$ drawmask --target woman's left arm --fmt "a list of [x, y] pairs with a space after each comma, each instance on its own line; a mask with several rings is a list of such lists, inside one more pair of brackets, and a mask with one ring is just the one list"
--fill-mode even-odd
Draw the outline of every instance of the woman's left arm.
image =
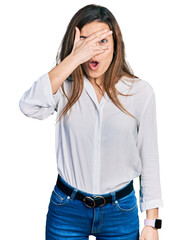
[[142, 167], [141, 174], [139, 178], [140, 188], [140, 208], [142, 212], [151, 209], [157, 208], [163, 206], [160, 178], [159, 156], [158, 149], [157, 119], [156, 112], [156, 105], [155, 94], [152, 88], [148, 88], [149, 91], [146, 90], [147, 95], [149, 95], [142, 113], [140, 119], [138, 131], [137, 147], [140, 155]]
[[[145, 101], [145, 105], [141, 114], [139, 123], [137, 145], [141, 160], [142, 165], [141, 174], [139, 178], [140, 188], [140, 208], [141, 212], [146, 211], [146, 219], [153, 219], [158, 218], [158, 208], [163, 206], [163, 203], [161, 191], [160, 176], [158, 147], [157, 128], [156, 105], [155, 94], [151, 85], [147, 85], [149, 86], [143, 94], [146, 94], [144, 99], [148, 98]], [[150, 226], [144, 226], [142, 231], [140, 240], [159, 240], [158, 234], [158, 230]]]

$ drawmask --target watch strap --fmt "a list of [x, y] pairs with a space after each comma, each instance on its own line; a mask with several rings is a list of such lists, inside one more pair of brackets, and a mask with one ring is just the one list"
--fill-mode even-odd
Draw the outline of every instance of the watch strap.
[[154, 220], [150, 219], [144, 219], [144, 225], [149, 226], [150, 226], [154, 227], [155, 225], [155, 218]]

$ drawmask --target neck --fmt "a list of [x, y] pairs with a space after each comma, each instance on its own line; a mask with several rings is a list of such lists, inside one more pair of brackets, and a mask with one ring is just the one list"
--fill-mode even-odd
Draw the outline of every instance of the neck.
[[92, 85], [96, 85], [96, 83], [100, 86], [102, 86], [103, 82], [103, 78], [102, 77], [96, 78], [87, 77], [88, 79], [92, 84]]

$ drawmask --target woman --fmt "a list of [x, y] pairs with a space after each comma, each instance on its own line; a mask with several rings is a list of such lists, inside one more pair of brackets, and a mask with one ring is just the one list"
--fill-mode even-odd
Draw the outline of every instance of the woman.
[[[147, 81], [140, 79], [133, 74], [125, 60], [125, 50], [121, 32], [115, 17], [107, 8], [91, 4], [82, 8], [74, 15], [69, 24], [56, 58], [56, 66], [50, 71], [40, 77], [22, 97], [19, 104], [21, 110], [26, 116], [38, 119], [45, 119], [57, 110], [56, 139], [56, 149], [58, 174], [56, 183], [51, 195], [46, 222], [46, 240], [61, 239], [88, 239], [88, 235], [94, 235], [98, 239], [122, 239], [135, 240], [139, 239], [158, 240], [158, 229], [161, 222], [158, 218], [158, 208], [163, 205], [161, 195], [157, 138], [155, 94], [152, 87]], [[137, 199], [132, 180], [139, 176], [140, 190], [140, 212], [146, 211], [146, 219], [145, 224], [140, 237]]]

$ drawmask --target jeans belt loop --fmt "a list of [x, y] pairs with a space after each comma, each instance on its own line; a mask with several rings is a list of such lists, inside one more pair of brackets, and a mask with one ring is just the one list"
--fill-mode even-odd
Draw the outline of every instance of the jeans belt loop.
[[113, 192], [111, 192], [112, 198], [112, 205], [114, 205], [116, 200], [116, 195], [115, 191]]

